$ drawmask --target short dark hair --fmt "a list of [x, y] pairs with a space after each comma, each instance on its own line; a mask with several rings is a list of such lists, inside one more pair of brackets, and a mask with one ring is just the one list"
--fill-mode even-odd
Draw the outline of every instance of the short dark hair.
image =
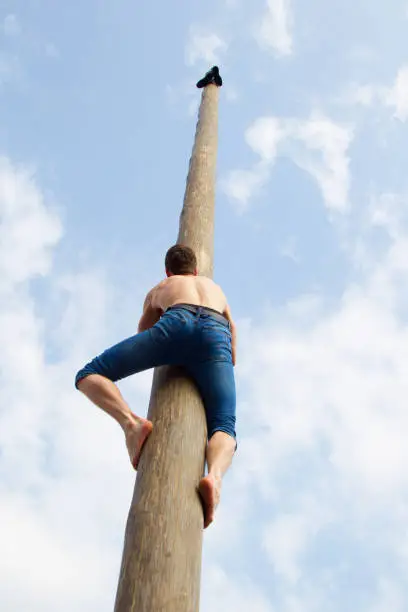
[[197, 267], [197, 261], [195, 253], [190, 247], [180, 244], [176, 244], [167, 251], [165, 259], [165, 264], [166, 270], [176, 275], [183, 275], [194, 274]]

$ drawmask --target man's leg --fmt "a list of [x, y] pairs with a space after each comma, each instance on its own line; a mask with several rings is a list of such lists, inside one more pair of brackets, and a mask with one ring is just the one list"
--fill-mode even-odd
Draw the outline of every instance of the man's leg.
[[216, 431], [212, 436], [208, 443], [206, 451], [206, 457], [208, 473], [199, 483], [199, 492], [203, 500], [205, 509], [204, 524], [204, 528], [208, 527], [214, 520], [215, 511], [219, 503], [222, 483], [222, 478], [230, 466], [236, 449], [236, 440], [228, 434], [222, 431]]
[[214, 519], [214, 514], [220, 499], [222, 479], [230, 465], [236, 448], [235, 427], [236, 396], [234, 370], [231, 359], [223, 361], [209, 361], [187, 365], [186, 369], [195, 381], [202, 396], [206, 412], [207, 426], [209, 442], [207, 446], [206, 455], [208, 474], [199, 482], [199, 492], [202, 498], [204, 507], [204, 528], [208, 527]]
[[82, 392], [95, 404], [115, 419], [121, 426], [125, 434], [127, 446], [132, 465], [136, 470], [143, 446], [153, 427], [151, 422], [135, 415], [126, 403], [114, 382], [134, 374], [166, 363], [168, 356], [168, 349], [166, 345], [166, 337], [156, 329], [152, 328], [127, 339], [108, 349], [89, 363], [76, 374], [75, 386]]
[[89, 399], [96, 405], [116, 420], [122, 428], [124, 432], [129, 456], [133, 467], [137, 470], [138, 465], [141, 453], [144, 443], [151, 432], [153, 427], [151, 422], [134, 414], [124, 400], [117, 386], [109, 379], [99, 374], [91, 374], [77, 382], [77, 388]]

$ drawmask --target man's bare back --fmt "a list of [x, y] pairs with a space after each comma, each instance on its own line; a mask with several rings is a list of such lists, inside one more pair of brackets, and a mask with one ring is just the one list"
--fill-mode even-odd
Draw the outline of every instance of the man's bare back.
[[145, 299], [142, 316], [139, 322], [138, 331], [141, 332], [152, 327], [169, 308], [177, 304], [189, 304], [207, 307], [217, 311], [225, 316], [230, 323], [232, 338], [232, 357], [234, 366], [236, 362], [236, 328], [225, 295], [220, 286], [207, 277], [196, 274], [176, 275], [170, 274], [167, 278], [150, 290]]
[[203, 276], [185, 275], [174, 275], [164, 280], [154, 288], [150, 293], [151, 305], [163, 313], [169, 308], [174, 305], [184, 303], [208, 307], [213, 309], [221, 313], [225, 312], [227, 305], [227, 300], [221, 288], [215, 282], [208, 278]]

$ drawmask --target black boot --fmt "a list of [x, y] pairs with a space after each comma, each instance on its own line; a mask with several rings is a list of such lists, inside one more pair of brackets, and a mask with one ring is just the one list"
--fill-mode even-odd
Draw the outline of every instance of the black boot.
[[221, 87], [223, 83], [222, 79], [219, 73], [219, 68], [216, 66], [214, 66], [212, 70], [213, 70], [214, 80], [215, 85], [216, 85], [219, 87]]
[[210, 84], [214, 84], [218, 86], [218, 87], [222, 86], [222, 79], [219, 73], [219, 69], [217, 66], [213, 66], [211, 70], [208, 71], [202, 79], [197, 82], [197, 88], [203, 88]]

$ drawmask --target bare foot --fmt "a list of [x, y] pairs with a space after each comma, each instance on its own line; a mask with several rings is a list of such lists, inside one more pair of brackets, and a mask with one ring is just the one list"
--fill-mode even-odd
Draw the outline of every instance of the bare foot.
[[153, 428], [153, 424], [147, 420], [139, 417], [134, 419], [134, 421], [126, 426], [125, 431], [126, 444], [131, 462], [135, 470], [137, 470], [144, 443], [145, 443]]
[[217, 480], [213, 475], [209, 474], [200, 480], [198, 489], [204, 505], [204, 528], [206, 528], [213, 522], [216, 509], [220, 500], [221, 484], [221, 480]]

